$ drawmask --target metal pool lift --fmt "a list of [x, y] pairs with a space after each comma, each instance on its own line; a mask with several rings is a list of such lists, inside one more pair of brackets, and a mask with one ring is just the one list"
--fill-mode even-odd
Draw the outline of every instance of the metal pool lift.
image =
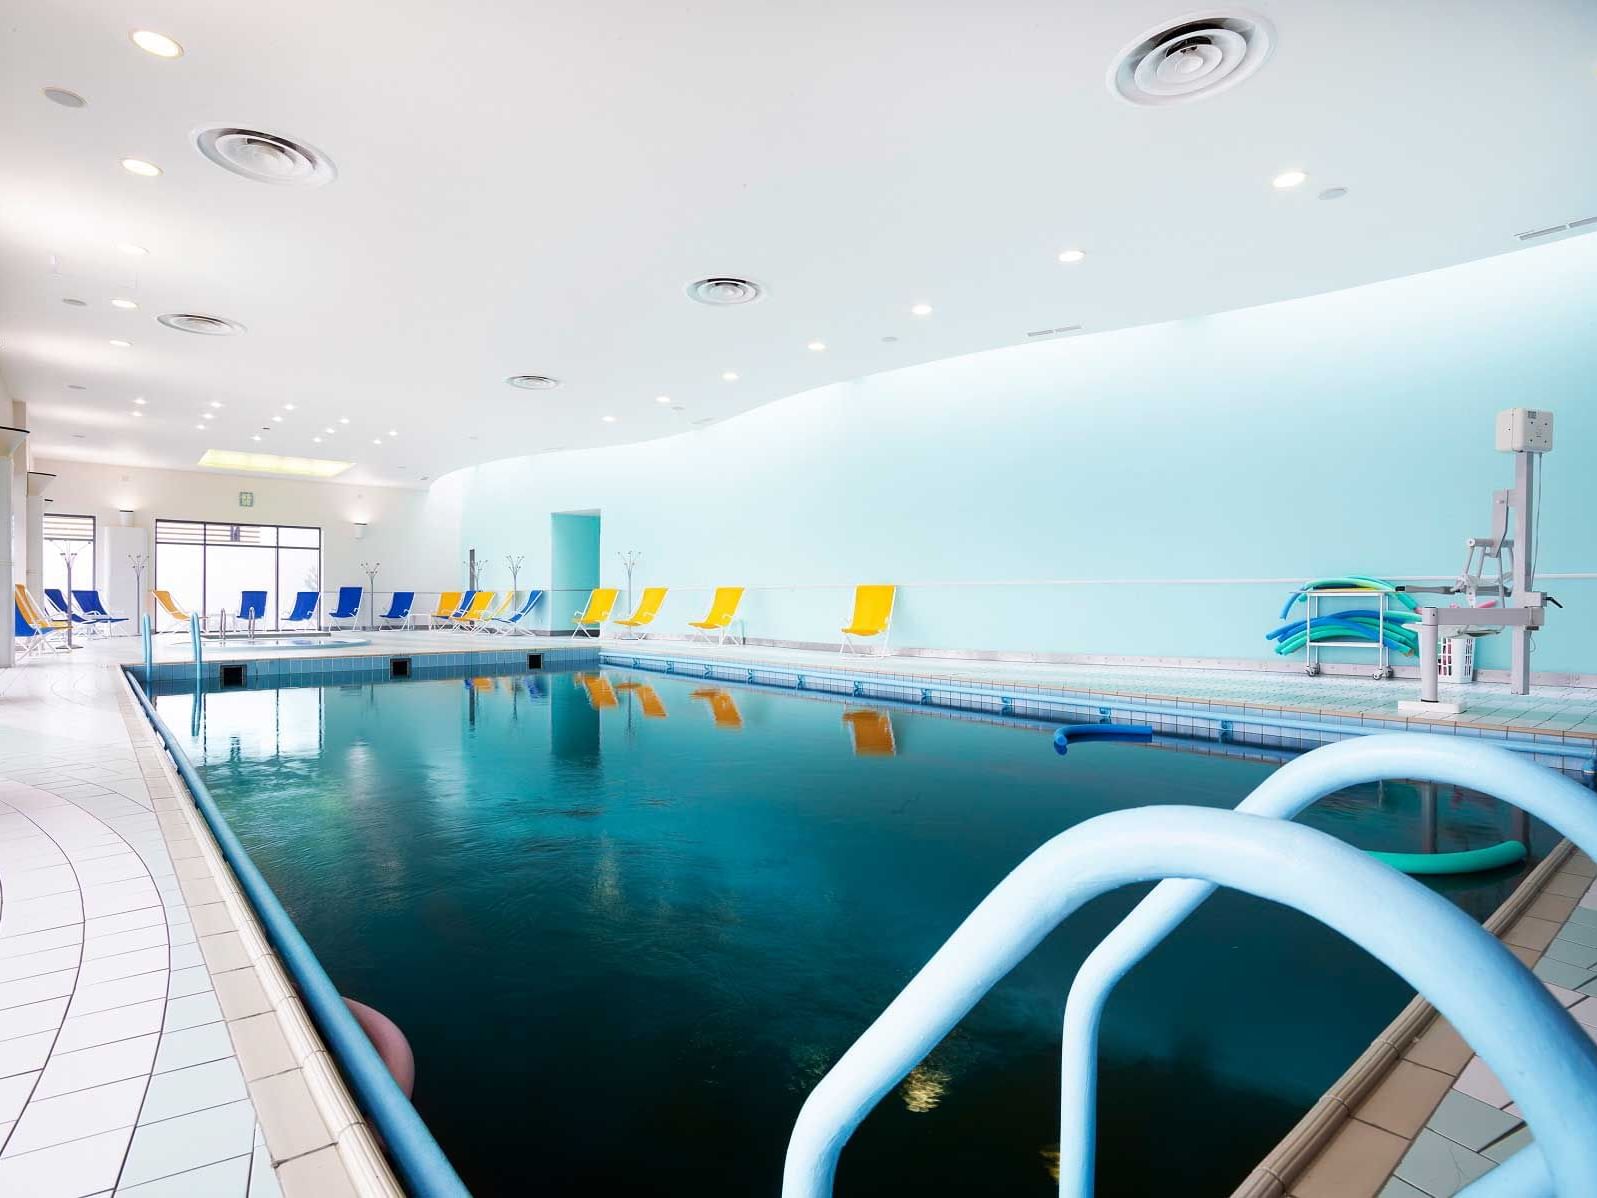
[[[1454, 583], [1443, 586], [1403, 585], [1404, 592], [1467, 596], [1470, 607], [1421, 606], [1418, 627], [1421, 688], [1420, 699], [1400, 701], [1399, 709], [1407, 714], [1456, 715], [1463, 704], [1438, 700], [1438, 651], [1441, 628], [1470, 629], [1478, 636], [1507, 630], [1511, 641], [1510, 693], [1521, 695], [1529, 692], [1531, 633], [1543, 625], [1548, 602], [1560, 607], [1556, 600], [1534, 589], [1538, 457], [1553, 448], [1553, 412], [1515, 407], [1498, 413], [1496, 421], [1496, 450], [1515, 454], [1515, 485], [1493, 493], [1492, 531], [1486, 536], [1468, 538], [1465, 567]], [[1483, 595], [1498, 605], [1484, 608], [1473, 606]]]

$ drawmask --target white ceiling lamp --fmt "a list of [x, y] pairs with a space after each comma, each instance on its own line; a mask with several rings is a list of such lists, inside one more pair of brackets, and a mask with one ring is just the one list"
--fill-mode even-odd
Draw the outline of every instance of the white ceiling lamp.
[[614, 415], [606, 415], [601, 418], [604, 423], [615, 423], [617, 419]]
[[931, 305], [924, 303], [917, 303], [910, 308], [911, 314], [917, 317], [925, 317], [932, 314], [933, 310]]
[[134, 398], [132, 402], [136, 405], [143, 406], [148, 402], [144, 396], [139, 396]]
[[209, 402], [209, 406], [213, 409], [219, 409], [224, 406], [222, 402], [213, 400]]
[[373, 439], [372, 444], [375, 446], [381, 446], [383, 443], [381, 439], [377, 438], [378, 439]]
[[323, 432], [327, 435], [333, 435], [336, 430], [332, 427], [326, 427]]
[[812, 340], [807, 343], [807, 348], [813, 352], [824, 352], [827, 348], [825, 342], [820, 340]]
[[131, 299], [123, 298], [113, 298], [110, 302], [113, 307], [123, 310], [138, 310], [138, 304]]
[[258, 434], [251, 434], [251, 440], [255, 442], [260, 442], [263, 438]]
[[145, 414], [140, 410], [135, 408], [130, 411], [130, 415], [134, 417], [141, 417]]
[[1068, 264], [1077, 264], [1084, 260], [1086, 256], [1085, 251], [1075, 248], [1063, 250], [1058, 256], [1059, 263]]
[[721, 378], [727, 382], [735, 382], [739, 380], [739, 375], [736, 371], [727, 370], [722, 373]]
[[397, 430], [389, 429], [386, 435], [391, 438], [397, 438], [398, 435]]
[[292, 403], [285, 403], [283, 407], [285, 411], [295, 411], [296, 405]]
[[211, 420], [215, 418], [214, 412], [201, 412], [201, 418], [204, 420]]
[[1286, 190], [1298, 187], [1308, 179], [1308, 174], [1304, 170], [1294, 168], [1282, 172], [1272, 179], [1272, 186], [1278, 190]]
[[173, 59], [183, 56], [183, 47], [176, 41], [166, 35], [153, 31], [140, 29], [132, 31], [129, 36], [134, 45], [152, 55], [160, 58]]
[[347, 425], [350, 423], [350, 419], [346, 417], [340, 417], [338, 423], [342, 425]]
[[321, 444], [324, 439], [320, 436], [316, 436], [312, 438], [313, 444]]
[[655, 400], [656, 404], [669, 405], [671, 402], [671, 397], [667, 395], [656, 395]]
[[147, 161], [134, 158], [125, 158], [120, 161], [123, 169], [129, 173], [142, 177], [149, 178], [159, 177], [163, 172], [161, 168]]
[[271, 418], [276, 422], [283, 422], [285, 418], [280, 414], [276, 414]]

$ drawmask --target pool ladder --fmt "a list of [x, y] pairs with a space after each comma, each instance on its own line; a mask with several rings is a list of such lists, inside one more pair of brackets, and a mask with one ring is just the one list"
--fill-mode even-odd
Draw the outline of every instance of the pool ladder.
[[1231, 811], [1174, 806], [1146, 807], [1098, 816], [1057, 835], [1031, 854], [990, 893], [814, 1088], [801, 1109], [789, 1143], [782, 1198], [828, 1198], [840, 1153], [856, 1126], [957, 1024], [981, 998], [1063, 920], [1093, 897], [1126, 884], [1164, 879], [1089, 955], [1071, 987], [1063, 1023], [1060, 1124], [1061, 1198], [1090, 1198], [1093, 1191], [1098, 1028], [1115, 984], [1222, 885], [1305, 912], [1364, 948], [1424, 995], [1479, 1053], [1520, 1107], [1536, 1141], [1460, 1192], [1460, 1198], [1590, 1195], [1597, 1182], [1597, 1048], [1530, 970], [1469, 916], [1410, 878], [1323, 833], [1289, 821], [1320, 798], [1354, 784], [1397, 778], [1457, 784], [1491, 795], [1545, 822], [1597, 857], [1597, 795], [1568, 778], [1494, 746], [1415, 733], [1391, 733], [1328, 744], [1284, 765]]

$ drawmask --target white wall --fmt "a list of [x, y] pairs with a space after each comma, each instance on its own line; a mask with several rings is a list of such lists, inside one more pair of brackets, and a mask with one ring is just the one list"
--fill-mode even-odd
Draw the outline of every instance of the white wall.
[[[50, 513], [96, 516], [102, 529], [118, 525], [118, 509], [132, 508], [151, 545], [156, 518], [313, 526], [323, 528], [323, 588], [366, 584], [361, 562], [381, 562], [376, 588], [434, 590], [457, 586], [463, 572], [457, 553], [459, 517], [449, 494], [252, 477], [205, 472], [152, 469], [40, 459], [32, 468], [58, 475], [48, 492]], [[103, 535], [99, 543], [98, 577], [110, 577]], [[240, 491], [254, 492], [254, 506], [242, 509], [237, 499]], [[365, 539], [356, 541], [354, 521], [368, 522]]]

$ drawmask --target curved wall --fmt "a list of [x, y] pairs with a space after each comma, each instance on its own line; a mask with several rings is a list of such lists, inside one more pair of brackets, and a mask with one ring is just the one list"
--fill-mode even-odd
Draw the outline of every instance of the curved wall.
[[1218, 316], [996, 351], [897, 371], [797, 395], [693, 434], [635, 445], [502, 461], [454, 473], [434, 485], [459, 496], [463, 542], [494, 566], [484, 585], [508, 586], [504, 554], [526, 554], [522, 585], [548, 579], [550, 512], [600, 510], [605, 582], [624, 583], [618, 550], [643, 554], [634, 582], [673, 585], [661, 625], [674, 630], [702, 613], [711, 584], [746, 583], [748, 636], [835, 642], [851, 584], [1079, 580], [1070, 586], [913, 586], [902, 594], [895, 644], [1064, 653], [1269, 658], [1262, 633], [1274, 624], [1287, 585], [1278, 581], [1342, 573], [1454, 576], [1464, 560], [1464, 538], [1487, 531], [1491, 491], [1512, 482], [1511, 459], [1492, 450], [1494, 412], [1516, 404], [1555, 410], [1558, 446], [1546, 460], [1541, 585], [1569, 605], [1538, 638], [1534, 669], [1597, 672], [1597, 584], [1545, 575], [1597, 570], [1597, 481], [1589, 464], [1597, 441], [1597, 238], [1583, 237], [1419, 276]]

